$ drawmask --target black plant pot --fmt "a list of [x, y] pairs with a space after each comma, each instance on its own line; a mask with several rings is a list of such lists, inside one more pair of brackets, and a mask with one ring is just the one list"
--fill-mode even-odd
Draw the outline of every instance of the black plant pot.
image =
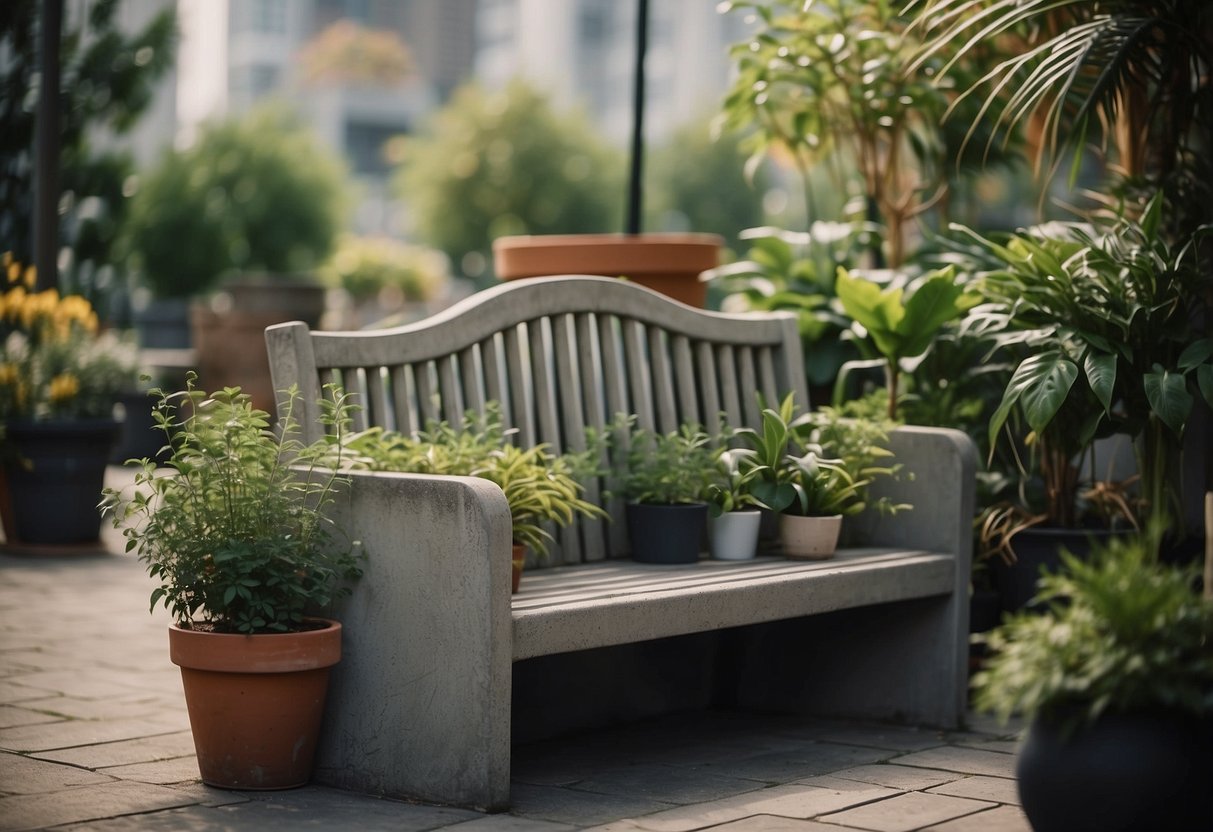
[[119, 435], [120, 423], [111, 419], [32, 422], [8, 422], [5, 435], [15, 451], [18, 459], [6, 461], [5, 468], [12, 505], [13, 528], [7, 530], [11, 541], [30, 544], [61, 545], [87, 543], [99, 540], [101, 520], [97, 507], [111, 450]]
[[706, 526], [707, 514], [707, 504], [660, 505], [637, 503], [629, 503], [626, 507], [626, 517], [633, 559], [645, 563], [680, 564], [698, 562], [700, 553], [700, 544]]
[[1028, 606], [1037, 591], [1037, 582], [1043, 568], [1056, 573], [1061, 567], [1060, 553], [1064, 549], [1083, 560], [1088, 555], [1093, 541], [1098, 543], [1120, 533], [1104, 529], [1096, 530], [1036, 527], [1016, 533], [1011, 542], [1017, 561], [1009, 566], [999, 558], [993, 558], [994, 575], [1004, 612], [1015, 612]]
[[1035, 832], [1128, 832], [1132, 831], [1173, 832], [1213, 829], [1213, 722], [1163, 711], [1131, 714], [1107, 714], [1088, 727], [1065, 737], [1057, 724], [1038, 717], [1031, 725], [1017, 762], [1018, 786], [1023, 808]]

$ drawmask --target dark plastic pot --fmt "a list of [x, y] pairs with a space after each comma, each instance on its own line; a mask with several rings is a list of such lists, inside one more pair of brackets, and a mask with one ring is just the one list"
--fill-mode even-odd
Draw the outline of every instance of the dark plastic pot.
[[1129, 832], [1134, 829], [1161, 832], [1213, 829], [1213, 722], [1163, 711], [1131, 714], [1106, 714], [1090, 726], [1065, 737], [1056, 723], [1038, 717], [1031, 725], [1017, 762], [1017, 779], [1022, 804], [1035, 832]]
[[1008, 565], [999, 558], [993, 560], [994, 575], [1004, 612], [1015, 612], [1028, 606], [1037, 591], [1037, 582], [1043, 568], [1056, 573], [1061, 567], [1060, 552], [1064, 549], [1083, 559], [1089, 553], [1092, 541], [1100, 542], [1120, 533], [1104, 529], [1098, 530], [1051, 528], [1030, 528], [1016, 534], [1011, 543], [1017, 559], [1016, 563]]
[[19, 458], [6, 462], [5, 468], [12, 505], [12, 528], [6, 530], [15, 542], [45, 545], [67, 545], [93, 542], [99, 539], [102, 520], [97, 508], [111, 449], [119, 436], [120, 423], [111, 419], [32, 422], [14, 421], [6, 424], [6, 437]]
[[629, 503], [626, 507], [626, 517], [633, 560], [647, 563], [681, 564], [698, 562], [700, 554], [700, 544], [705, 528], [708, 510], [706, 504], [661, 505], [637, 503]]

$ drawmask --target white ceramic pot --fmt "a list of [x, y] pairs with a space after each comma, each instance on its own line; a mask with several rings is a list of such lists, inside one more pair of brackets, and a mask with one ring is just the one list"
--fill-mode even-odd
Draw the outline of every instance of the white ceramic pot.
[[836, 550], [841, 528], [842, 516], [836, 515], [825, 517], [805, 517], [786, 514], [781, 514], [780, 519], [780, 533], [785, 557], [801, 559], [827, 559], [833, 557]]
[[761, 518], [760, 510], [751, 510], [726, 512], [718, 516], [710, 516], [708, 522], [710, 550], [713, 558], [720, 560], [743, 560], [752, 559], [755, 555]]

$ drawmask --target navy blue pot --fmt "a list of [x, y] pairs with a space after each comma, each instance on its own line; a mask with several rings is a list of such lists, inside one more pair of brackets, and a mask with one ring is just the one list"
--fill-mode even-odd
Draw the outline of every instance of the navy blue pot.
[[13, 529], [8, 530], [16, 542], [28, 544], [65, 545], [95, 542], [100, 537], [101, 517], [98, 511], [106, 466], [120, 430], [120, 423], [111, 418], [61, 421], [14, 421], [6, 424], [6, 439], [17, 458], [5, 460], [5, 468], [12, 505]]
[[1171, 832], [1213, 830], [1213, 721], [1160, 711], [1126, 714], [1105, 714], [1092, 725], [1065, 735], [1056, 723], [1038, 717], [1031, 725], [1019, 755], [1016, 774], [1023, 808], [1035, 832], [1132, 832], [1136, 830]]
[[637, 503], [629, 503], [626, 507], [626, 517], [633, 560], [647, 563], [674, 564], [693, 563], [699, 561], [701, 541], [705, 532], [708, 510], [706, 504], [686, 504], [664, 505]]

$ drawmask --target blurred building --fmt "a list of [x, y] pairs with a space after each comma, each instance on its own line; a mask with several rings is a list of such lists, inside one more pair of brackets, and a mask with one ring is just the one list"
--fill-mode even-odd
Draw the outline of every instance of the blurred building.
[[[609, 140], [624, 144], [632, 128], [637, 3], [633, 0], [480, 0], [477, 18], [476, 76], [488, 86], [498, 86], [519, 77], [550, 93], [558, 107], [580, 106]], [[720, 14], [713, 0], [650, 0], [649, 35], [646, 62], [646, 136], [650, 141], [659, 140], [687, 121], [718, 111], [732, 70], [727, 47], [744, 38], [747, 25], [742, 14]]]

